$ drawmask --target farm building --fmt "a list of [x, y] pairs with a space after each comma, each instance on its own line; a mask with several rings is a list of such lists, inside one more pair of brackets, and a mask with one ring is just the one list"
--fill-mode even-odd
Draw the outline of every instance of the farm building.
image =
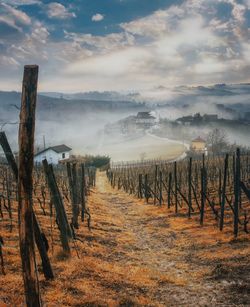
[[156, 122], [156, 118], [149, 113], [151, 112], [138, 112], [136, 118], [135, 117], [136, 123], [137, 125], [150, 126], [154, 125]]
[[45, 149], [35, 154], [34, 158], [34, 162], [37, 163], [43, 163], [41, 162], [45, 159], [47, 159], [48, 163], [57, 164], [59, 163], [59, 161], [65, 160], [69, 158], [70, 156], [71, 148], [63, 144], [62, 145], [52, 146]]
[[204, 153], [206, 150], [206, 141], [199, 136], [199, 137], [193, 140], [192, 139], [191, 146], [191, 150], [195, 152], [200, 152]]

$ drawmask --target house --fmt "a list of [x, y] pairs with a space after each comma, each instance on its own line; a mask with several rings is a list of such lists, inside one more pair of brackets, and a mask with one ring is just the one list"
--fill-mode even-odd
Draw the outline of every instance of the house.
[[140, 126], [145, 126], [149, 127], [155, 125], [156, 121], [156, 118], [149, 113], [151, 112], [138, 112], [135, 121], [136, 119], [136, 124]]
[[58, 164], [60, 160], [61, 161], [68, 159], [70, 156], [71, 148], [63, 144], [62, 145], [52, 146], [45, 149], [36, 153], [34, 157], [34, 162], [37, 163], [43, 163], [41, 162], [45, 159], [47, 159], [48, 163], [54, 164]]
[[192, 150], [190, 151], [201, 153], [205, 153], [206, 151], [206, 141], [199, 136], [199, 137], [193, 140], [192, 140], [190, 149]]
[[218, 119], [218, 115], [216, 114], [204, 114], [203, 116], [203, 120], [206, 121], [217, 121]]
[[193, 121], [193, 116], [191, 115], [187, 116], [184, 116], [180, 118], [176, 119], [176, 121], [178, 124], [182, 124], [186, 126], [190, 126]]

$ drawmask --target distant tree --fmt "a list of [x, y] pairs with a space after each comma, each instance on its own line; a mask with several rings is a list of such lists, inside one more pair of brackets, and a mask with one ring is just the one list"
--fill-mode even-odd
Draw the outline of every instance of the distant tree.
[[228, 138], [226, 133], [223, 129], [215, 128], [208, 134], [207, 142], [209, 146], [212, 153], [215, 154], [219, 154], [219, 153], [227, 151], [229, 148]]
[[146, 154], [147, 153], [143, 152], [141, 153], [140, 154], [140, 160], [143, 162], [145, 160]]
[[109, 164], [110, 162], [110, 157], [108, 156], [103, 156], [99, 155], [95, 156], [90, 155], [86, 155], [84, 158], [85, 165], [88, 167], [93, 167], [100, 168]]

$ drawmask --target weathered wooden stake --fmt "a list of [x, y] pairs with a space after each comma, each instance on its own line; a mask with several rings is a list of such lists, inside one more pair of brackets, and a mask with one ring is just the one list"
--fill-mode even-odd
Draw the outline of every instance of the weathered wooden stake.
[[[34, 227], [35, 241], [39, 251], [42, 262], [44, 275], [46, 279], [53, 279], [54, 277], [52, 269], [47, 253], [46, 247], [44, 243], [46, 239], [44, 233], [42, 233], [40, 228], [35, 214], [33, 210], [33, 223]], [[1, 140], [1, 145], [5, 153], [6, 158], [9, 164], [16, 179], [17, 181], [18, 179], [18, 170], [16, 162], [14, 158], [14, 156], [5, 133], [4, 132], [4, 136]], [[8, 153], [8, 157], [7, 159], [7, 155]]]
[[18, 185], [19, 205], [18, 209], [19, 217], [19, 231], [20, 251], [22, 262], [24, 286], [27, 306], [33, 307], [36, 306], [41, 306], [41, 302], [35, 255], [34, 243], [33, 210], [32, 191], [33, 193], [33, 169], [34, 147], [35, 114], [37, 92], [38, 70], [38, 66], [34, 65], [35, 66], [25, 66], [24, 71], [22, 92], [20, 118], [19, 133], [19, 155], [18, 178]]
[[235, 171], [235, 183], [234, 198], [235, 196], [234, 203], [234, 234], [236, 238], [238, 234], [238, 225], [239, 211], [239, 207], [240, 189], [240, 150], [238, 147], [236, 152]]
[[154, 205], [156, 204], [157, 194], [158, 178], [158, 165], [155, 165], [155, 169], [154, 180]]
[[159, 174], [159, 204], [161, 207], [163, 199], [162, 194], [162, 171], [160, 171]]
[[192, 158], [191, 156], [189, 161], [188, 178], [188, 204], [189, 202], [188, 211], [188, 217], [192, 216], [191, 215], [192, 201]]
[[224, 220], [224, 212], [226, 196], [226, 189], [227, 181], [228, 163], [228, 154], [226, 154], [224, 165], [224, 170], [223, 185], [222, 190], [221, 207], [220, 225], [220, 229], [221, 231], [223, 230]]
[[170, 208], [171, 204], [171, 196], [172, 182], [172, 174], [170, 171], [168, 181], [168, 208]]
[[86, 188], [85, 171], [85, 165], [83, 164], [81, 164], [81, 220], [84, 221], [85, 212], [86, 202], [86, 196], [85, 198], [86, 192]]
[[0, 235], [0, 260], [2, 272], [3, 275], [7, 274], [5, 272], [4, 265], [4, 261], [3, 256], [2, 247], [4, 244], [2, 237]]
[[175, 160], [174, 165], [174, 177], [175, 191], [174, 190], [175, 198], [175, 213], [179, 212], [178, 211], [178, 196], [177, 192], [178, 194], [177, 187], [177, 163]]
[[201, 168], [201, 202], [200, 219], [200, 225], [203, 225], [204, 217], [205, 200], [205, 169], [203, 168]]
[[144, 179], [145, 193], [145, 197], [147, 204], [149, 200], [148, 182], [148, 176], [146, 173]]
[[7, 139], [6, 135], [4, 131], [1, 131], [0, 134], [0, 144], [2, 147], [9, 165], [10, 165], [11, 168], [13, 172], [17, 182], [18, 178], [18, 168], [11, 149]]
[[79, 212], [79, 200], [77, 188], [77, 176], [76, 163], [73, 163], [72, 170], [72, 207], [72, 211], [73, 215], [72, 218], [72, 222], [73, 226], [77, 229], [79, 228], [78, 220]]
[[70, 253], [70, 249], [68, 240], [71, 236], [70, 227], [68, 223], [65, 210], [63, 204], [61, 196], [56, 182], [54, 177], [53, 170], [48, 164], [47, 159], [43, 160], [43, 165], [45, 173], [47, 178], [48, 184], [50, 190], [52, 202], [54, 205], [56, 210], [56, 214], [59, 226], [61, 243], [64, 251], [69, 254]]

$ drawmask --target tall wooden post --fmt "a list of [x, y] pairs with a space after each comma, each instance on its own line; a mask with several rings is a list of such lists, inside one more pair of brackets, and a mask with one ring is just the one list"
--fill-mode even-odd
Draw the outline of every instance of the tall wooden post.
[[238, 147], [236, 152], [235, 171], [235, 176], [234, 195], [234, 234], [236, 238], [238, 234], [238, 227], [239, 209], [240, 190], [240, 150]]
[[86, 204], [86, 188], [85, 171], [85, 166], [84, 164], [85, 163], [81, 164], [81, 220], [84, 221], [85, 210]]
[[200, 219], [200, 225], [203, 225], [204, 217], [205, 206], [206, 198], [206, 170], [205, 168], [201, 168], [201, 202]]
[[10, 165], [14, 174], [16, 180], [18, 180], [18, 170], [16, 162], [10, 146], [5, 133], [6, 132], [2, 131], [0, 133], [0, 144], [2, 147], [9, 165]]
[[56, 211], [59, 227], [60, 233], [60, 237], [63, 249], [67, 254], [70, 254], [70, 249], [68, 240], [71, 236], [71, 231], [68, 222], [62, 199], [53, 173], [53, 168], [49, 166], [47, 160], [45, 160], [47, 159], [43, 160], [43, 165], [44, 169], [47, 179], [49, 188], [51, 195], [52, 203], [54, 204]]
[[188, 201], [189, 205], [188, 212], [188, 217], [192, 216], [191, 215], [192, 201], [192, 158], [191, 156], [189, 161], [188, 178]]
[[26, 300], [26, 305], [32, 307], [37, 306], [41, 306], [38, 277], [35, 257], [33, 223], [33, 203], [32, 199], [33, 185], [33, 169], [34, 147], [35, 114], [37, 92], [38, 70], [38, 66], [34, 65], [35, 66], [25, 66], [24, 71], [22, 92], [20, 118], [19, 131], [19, 155], [18, 178], [18, 184], [19, 204], [18, 208], [19, 218], [19, 231], [20, 251], [22, 262], [23, 276]]
[[219, 170], [219, 186], [218, 190], [219, 202], [221, 205], [222, 201], [222, 173], [220, 168]]
[[160, 171], [159, 174], [159, 204], [161, 207], [163, 199], [162, 194], [162, 171]]
[[78, 220], [79, 212], [79, 200], [77, 188], [77, 174], [76, 163], [73, 163], [72, 170], [72, 207], [72, 222], [73, 226], [77, 229], [79, 228]]
[[[41, 232], [40, 226], [39, 225], [35, 214], [33, 210], [33, 221], [35, 238], [36, 244], [38, 248], [42, 262], [44, 275], [46, 279], [53, 279], [54, 277], [52, 269], [47, 253], [47, 250], [44, 241], [45, 234]], [[12, 151], [7, 138], [4, 132], [0, 132], [0, 143], [4, 151], [7, 160], [10, 166], [15, 177], [16, 181], [18, 181], [18, 168]], [[18, 196], [17, 199], [18, 201]]]
[[226, 196], [226, 188], [227, 180], [228, 164], [228, 154], [227, 154], [225, 159], [224, 166], [224, 172], [223, 183], [222, 192], [221, 209], [220, 224], [220, 228], [221, 232], [223, 230], [224, 220], [224, 212]]
[[168, 208], [170, 208], [171, 204], [171, 195], [172, 181], [172, 174], [170, 171], [168, 181]]
[[157, 195], [158, 179], [158, 165], [155, 165], [155, 169], [154, 182], [154, 206], [156, 203]]
[[144, 179], [145, 198], [147, 203], [148, 203], [149, 199], [148, 183], [148, 176], [146, 173]]
[[175, 160], [174, 165], [174, 177], [175, 191], [174, 190], [175, 196], [175, 213], [179, 212], [178, 211], [178, 196], [177, 192], [178, 194], [177, 187], [177, 163]]

